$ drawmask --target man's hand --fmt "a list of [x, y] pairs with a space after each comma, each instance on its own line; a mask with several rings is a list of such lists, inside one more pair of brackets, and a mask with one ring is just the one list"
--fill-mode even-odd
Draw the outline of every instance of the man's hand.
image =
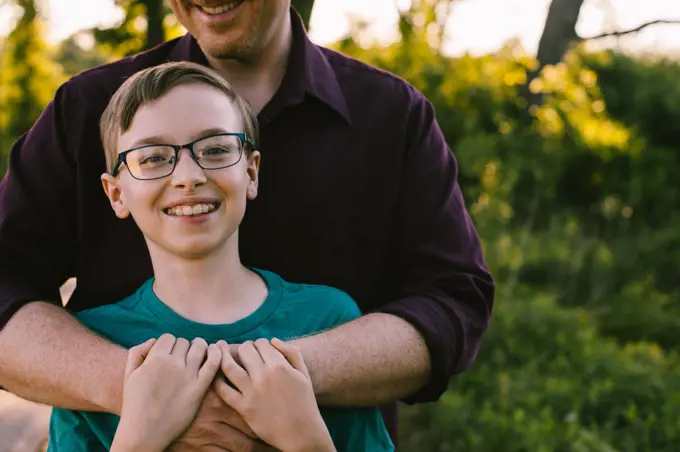
[[169, 452], [196, 452], [200, 451], [211, 452], [273, 452], [277, 450], [256, 439], [255, 435], [238, 413], [221, 400], [211, 387], [207, 393], [193, 423], [168, 449]]

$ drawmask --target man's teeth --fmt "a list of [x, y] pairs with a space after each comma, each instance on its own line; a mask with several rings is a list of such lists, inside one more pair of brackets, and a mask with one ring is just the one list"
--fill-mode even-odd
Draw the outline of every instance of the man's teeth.
[[239, 6], [245, 0], [234, 0], [236, 1], [231, 1], [220, 6], [213, 7], [205, 6], [199, 6], [205, 12], [212, 15], [216, 15], [224, 13]]
[[172, 207], [167, 210], [168, 215], [175, 216], [189, 216], [200, 215], [208, 213], [214, 211], [217, 207], [217, 203], [213, 203], [209, 204], [204, 204], [184, 205], [176, 206]]

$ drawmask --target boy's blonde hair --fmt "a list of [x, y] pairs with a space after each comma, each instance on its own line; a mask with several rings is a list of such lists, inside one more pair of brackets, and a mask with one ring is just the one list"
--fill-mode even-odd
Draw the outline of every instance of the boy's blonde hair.
[[[199, 64], [187, 62], [172, 62], [145, 69], [135, 74], [126, 80], [114, 94], [100, 120], [100, 134], [105, 152], [107, 171], [111, 172], [118, 156], [118, 141], [121, 135], [127, 131], [131, 125], [135, 115], [140, 108], [160, 98], [173, 88], [183, 85], [192, 84], [202, 84], [211, 86], [223, 92], [234, 104], [242, 117], [243, 123], [243, 130], [233, 132], [245, 132], [257, 148], [258, 140], [258, 127], [257, 116], [250, 106], [241, 96], [237, 94], [229, 83], [213, 70]], [[246, 146], [247, 151], [252, 150]]]

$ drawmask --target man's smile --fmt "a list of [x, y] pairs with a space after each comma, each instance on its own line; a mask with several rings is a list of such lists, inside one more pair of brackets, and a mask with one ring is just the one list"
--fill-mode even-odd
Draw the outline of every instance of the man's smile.
[[246, 0], [233, 0], [217, 5], [213, 6], [193, 4], [203, 12], [209, 15], [220, 15], [235, 9], [239, 7]]

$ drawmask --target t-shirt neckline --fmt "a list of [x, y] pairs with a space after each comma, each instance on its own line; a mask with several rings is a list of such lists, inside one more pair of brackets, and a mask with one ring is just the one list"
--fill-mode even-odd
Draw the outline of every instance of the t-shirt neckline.
[[140, 291], [141, 304], [151, 311], [158, 318], [172, 328], [190, 337], [201, 337], [205, 339], [228, 340], [245, 334], [256, 329], [266, 321], [276, 310], [281, 300], [283, 291], [281, 277], [271, 272], [253, 268], [249, 268], [263, 279], [268, 289], [268, 294], [263, 303], [251, 314], [230, 324], [207, 324], [193, 321], [180, 315], [158, 298], [153, 289], [154, 277], [144, 283]]

